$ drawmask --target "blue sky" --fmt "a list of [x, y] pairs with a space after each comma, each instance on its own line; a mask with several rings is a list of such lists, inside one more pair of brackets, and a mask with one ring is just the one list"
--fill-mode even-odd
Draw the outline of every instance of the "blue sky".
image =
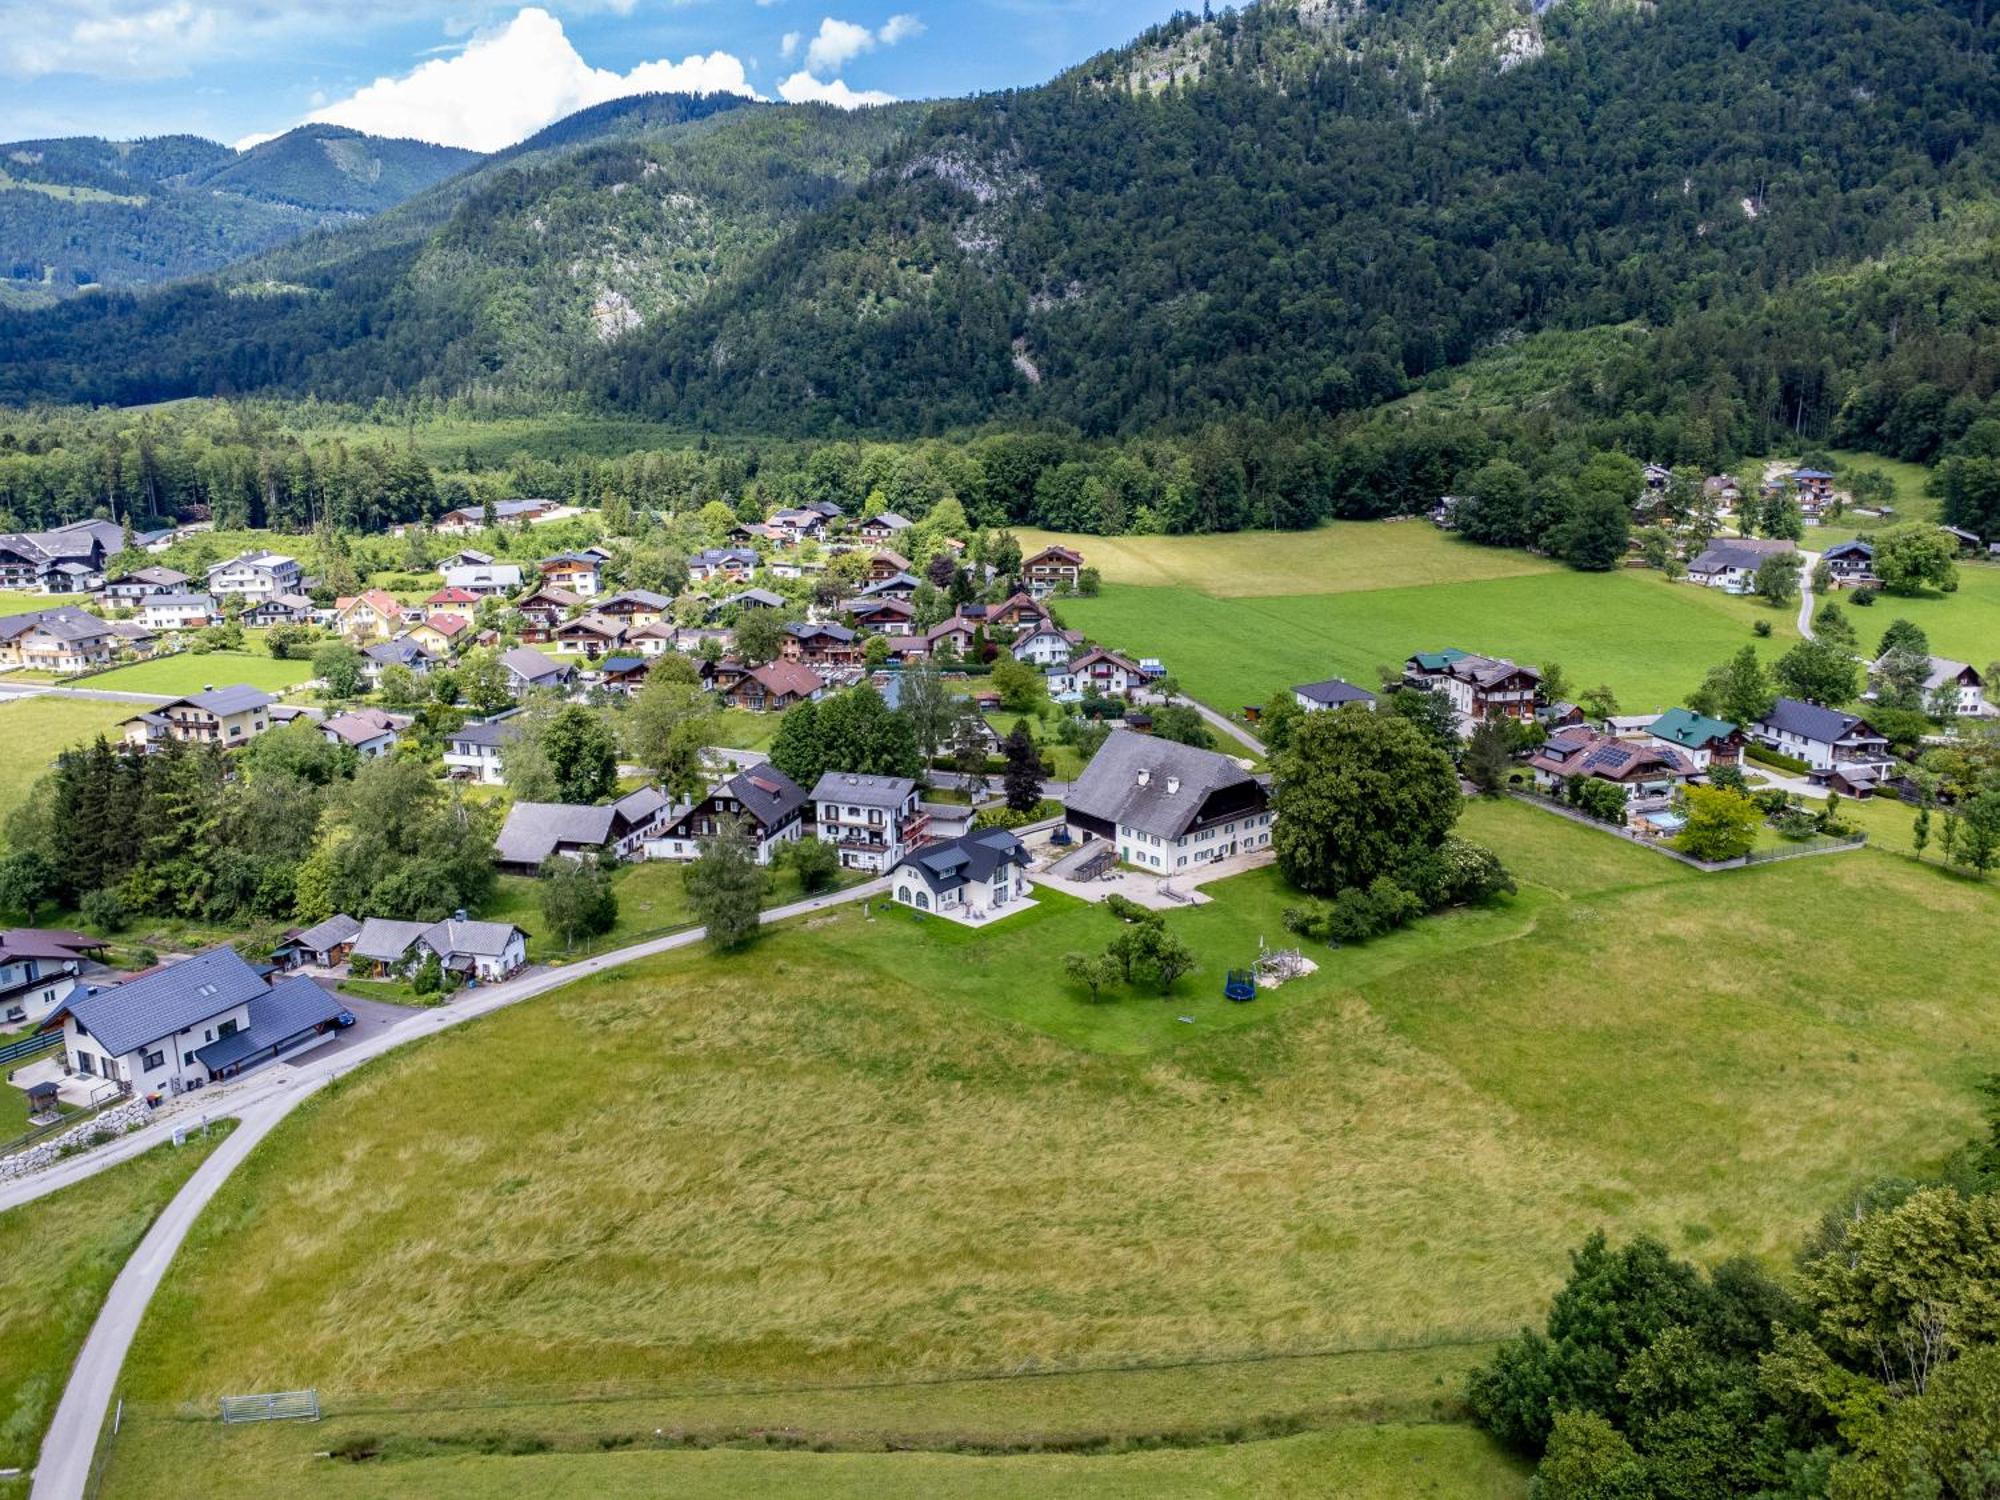
[[405, 0], [63, 0], [0, 0], [0, 140], [90, 133], [118, 137], [186, 131], [233, 143], [319, 118], [492, 150], [586, 104], [647, 88], [695, 87], [842, 103], [958, 94], [1037, 82], [1173, 13], [1173, 0], [568, 0], [494, 5]]

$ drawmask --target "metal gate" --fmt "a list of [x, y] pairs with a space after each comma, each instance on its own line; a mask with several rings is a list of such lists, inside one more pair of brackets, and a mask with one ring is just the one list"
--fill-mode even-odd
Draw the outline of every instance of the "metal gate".
[[316, 1389], [299, 1391], [220, 1397], [221, 1420], [226, 1424], [282, 1420], [318, 1420], [321, 1414]]

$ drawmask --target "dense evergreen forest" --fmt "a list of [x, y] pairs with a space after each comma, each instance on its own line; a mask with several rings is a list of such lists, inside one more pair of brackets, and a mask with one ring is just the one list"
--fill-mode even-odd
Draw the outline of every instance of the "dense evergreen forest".
[[[1999, 384], [1994, 31], [1981, 0], [1670, 0], [1519, 7], [1506, 0], [1270, 0], [1242, 11], [1178, 19], [1037, 89], [851, 116], [706, 99], [605, 106], [349, 232], [315, 235], [212, 282], [0, 316], [0, 399], [136, 403], [189, 394], [312, 393], [334, 400], [576, 400], [728, 436], [745, 482], [777, 495], [812, 446], [898, 439], [982, 520], [1097, 530], [1214, 530], [1416, 510], [1498, 458], [1568, 491], [1597, 489], [1602, 452], [1711, 470], [1746, 454], [1829, 442], [1948, 467], [1961, 513], [2000, 516]], [[1439, 380], [1535, 330], [1579, 358], [1534, 399], [1466, 412], [1425, 404]], [[26, 519], [75, 509], [78, 438], [16, 425], [9, 512]], [[329, 502], [360, 517], [499, 482], [494, 466], [437, 465], [399, 500]], [[251, 473], [292, 472], [310, 447], [266, 430], [239, 444]], [[313, 508], [260, 481], [250, 507], [288, 524]], [[215, 507], [197, 485], [173, 506]]]

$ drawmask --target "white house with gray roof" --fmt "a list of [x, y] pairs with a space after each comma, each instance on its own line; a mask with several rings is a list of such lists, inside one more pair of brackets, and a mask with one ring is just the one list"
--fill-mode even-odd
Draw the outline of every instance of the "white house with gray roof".
[[248, 604], [284, 595], [304, 592], [304, 571], [295, 558], [266, 550], [245, 553], [206, 569], [207, 592], [218, 598], [239, 596]]
[[816, 784], [810, 796], [815, 808], [818, 839], [836, 846], [842, 867], [884, 874], [909, 852], [929, 841], [929, 817], [923, 810], [915, 781], [905, 778], [828, 771]]
[[1274, 818], [1266, 786], [1228, 756], [1122, 729], [1113, 730], [1069, 791], [1064, 816], [1074, 837], [1114, 841], [1120, 861], [1165, 874], [1269, 847]]
[[510, 712], [486, 721], [468, 723], [447, 735], [443, 758], [447, 776], [455, 780], [466, 780], [497, 786], [503, 782], [502, 757], [505, 745], [522, 731], [516, 716], [518, 709]]
[[1750, 736], [1771, 749], [1807, 764], [1814, 773], [1826, 773], [1838, 766], [1888, 767], [1892, 762], [1886, 739], [1857, 715], [1792, 698], [1779, 697], [1764, 718], [1747, 727]]
[[303, 1046], [335, 1027], [343, 1010], [334, 998], [309, 980], [293, 978], [273, 987], [233, 949], [222, 947], [136, 975], [115, 986], [78, 989], [43, 1024], [63, 1032], [65, 1065], [72, 1074], [105, 1080], [126, 1094], [175, 1093], [225, 1077]]

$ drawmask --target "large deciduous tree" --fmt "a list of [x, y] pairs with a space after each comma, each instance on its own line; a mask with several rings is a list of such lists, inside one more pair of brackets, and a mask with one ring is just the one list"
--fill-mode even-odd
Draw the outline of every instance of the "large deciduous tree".
[[1458, 817], [1462, 801], [1452, 759], [1417, 727], [1401, 717], [1355, 707], [1309, 715], [1277, 760], [1273, 843], [1281, 870], [1292, 884], [1307, 893], [1328, 895], [1393, 872], [1410, 859], [1440, 847]]

